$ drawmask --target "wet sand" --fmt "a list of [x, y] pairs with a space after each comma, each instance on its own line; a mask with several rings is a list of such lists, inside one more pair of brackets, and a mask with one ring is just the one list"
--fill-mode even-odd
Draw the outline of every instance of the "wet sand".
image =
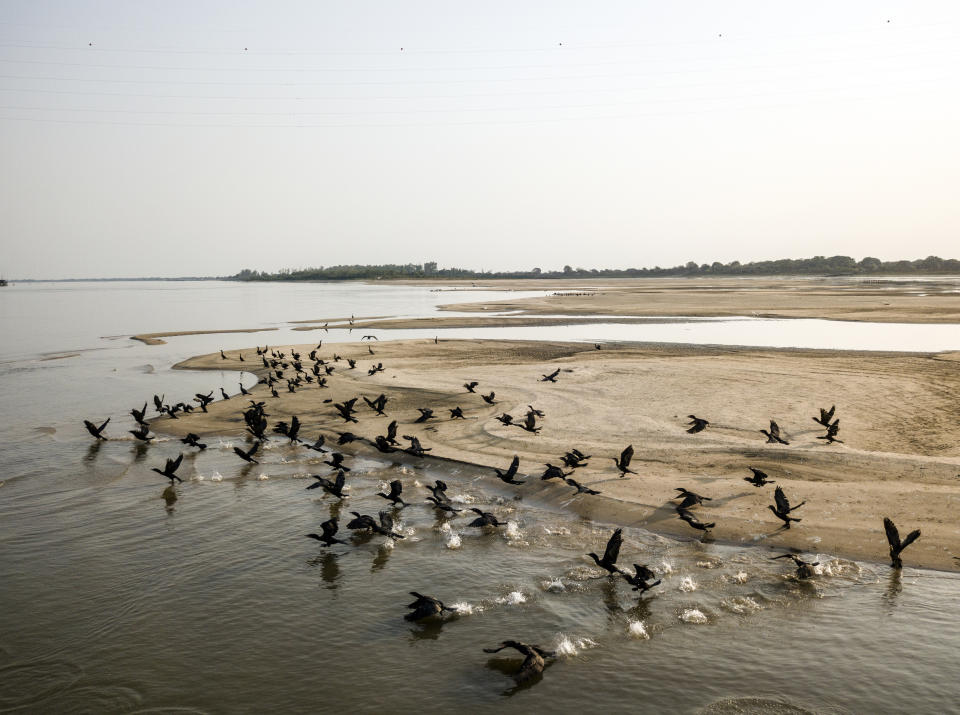
[[[419, 340], [375, 343], [372, 357], [365, 343], [334, 344], [319, 351], [329, 361], [334, 353], [359, 360], [354, 371], [339, 361], [326, 390], [310, 384], [274, 398], [260, 385], [253, 395], [266, 401], [270, 425], [295, 413], [304, 424], [301, 435], [312, 442], [318, 432], [335, 439], [337, 432], [351, 431], [372, 441], [396, 418], [400, 434], [417, 435], [432, 457], [504, 469], [516, 453], [528, 482], [509, 491], [566, 506], [594, 519], [698, 538], [702, 535], [676, 518], [670, 500], [675, 487], [685, 487], [714, 499], [693, 510], [704, 521], [717, 522], [711, 534], [716, 540], [882, 561], [889, 558], [881, 519], [889, 515], [904, 534], [919, 527], [924, 535], [903, 554], [906, 565], [955, 569], [951, 554], [960, 555], [957, 507], [960, 502], [960, 352], [931, 355], [616, 344], [599, 350], [585, 344], [479, 340], [434, 342]], [[215, 402], [208, 413], [154, 421], [153, 429], [177, 435], [188, 433], [241, 436], [246, 398]], [[573, 476], [603, 493], [572, 498], [572, 487], [539, 479], [546, 461], [560, 465], [560, 455], [573, 446], [594, 457]], [[794, 515], [803, 519], [787, 531], [766, 506], [773, 503], [773, 485], [758, 489], [745, 482], [750, 466], [765, 470], [795, 504], [807, 501]], [[338, 402], [361, 394], [373, 399], [382, 392], [388, 396], [387, 417], [378, 417], [359, 399], [357, 424], [345, 424], [325, 398]], [[186, 359], [178, 368], [251, 370], [251, 347], [243, 364], [231, 350], [225, 362], [218, 353]], [[836, 403], [843, 444], [826, 445], [812, 417]], [[530, 404], [545, 412], [538, 435], [493, 419], [505, 411], [521, 421]], [[634, 476], [620, 479], [612, 458], [630, 443], [635, 447]], [[791, 445], [769, 445], [760, 431], [774, 418]], [[495, 390], [497, 405], [489, 406], [461, 386], [468, 380], [479, 381], [478, 393]], [[711, 421], [706, 431], [691, 436], [684, 431], [690, 413]], [[346, 453], [380, 454], [368, 442], [339, 448]], [[432, 407], [438, 418], [416, 425], [418, 407]], [[542, 374], [561, 368], [556, 384], [539, 381]], [[448, 409], [461, 406], [467, 420], [450, 420]], [[383, 362], [386, 371], [368, 377], [367, 370], [374, 362]], [[397, 461], [416, 463], [418, 459], [396, 452]], [[313, 344], [299, 347], [305, 359]]]
[[270, 328], [226, 329], [220, 330], [203, 330], [181, 331], [174, 331], [150, 333], [144, 333], [131, 336], [131, 339], [140, 341], [148, 345], [155, 345], [166, 344], [166, 341], [162, 338], [171, 337], [193, 335], [202, 335], [228, 333], [249, 333], [278, 330], [272, 327]]
[[858, 284], [842, 278], [682, 278], [533, 280], [467, 281], [450, 285], [505, 290], [549, 290], [555, 293], [544, 297], [481, 303], [451, 304], [442, 307], [460, 312], [501, 311], [520, 311], [523, 316], [552, 315], [592, 315], [717, 317], [744, 316], [787, 318], [814, 318], [879, 322], [960, 323], [960, 288], [955, 277], [930, 277], [914, 281], [889, 281], [880, 276]]

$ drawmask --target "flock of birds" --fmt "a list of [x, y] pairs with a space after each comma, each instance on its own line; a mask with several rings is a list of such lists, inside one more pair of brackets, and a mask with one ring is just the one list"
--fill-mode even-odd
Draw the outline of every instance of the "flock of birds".
[[[317, 355], [323, 341], [307, 354], [308, 361], [293, 347], [287, 352], [267, 347], [255, 349], [263, 367], [259, 381], [275, 399], [280, 396], [275, 386], [285, 380], [288, 393], [313, 383], [322, 389], [328, 387], [327, 380], [344, 361], [349, 371], [355, 369], [357, 361], [334, 354], [328, 362]], [[272, 433], [328, 457], [324, 462], [331, 469], [327, 475], [315, 474], [308, 490], [319, 489], [337, 499], [344, 500], [348, 467], [343, 453], [329, 449], [322, 432], [313, 443], [300, 437], [303, 425], [296, 415], [274, 424]], [[647, 564], [634, 564], [632, 572], [617, 565], [623, 538], [619, 527], [609, 538], [602, 557], [592, 552], [585, 554], [611, 577], [621, 577], [641, 596], [661, 583]], [[402, 452], [421, 459], [431, 451], [414, 435], [400, 435], [409, 445], [405, 447], [397, 440], [399, 423], [392, 419], [384, 434], [368, 439], [349, 431], [337, 432], [336, 444], [367, 443], [383, 453]], [[232, 449], [239, 459], [254, 464], [262, 444], [270, 439], [266, 401], [251, 399], [241, 413], [252, 445], [245, 449], [236, 446]], [[577, 469], [587, 466], [591, 456], [572, 448], [557, 459], [563, 466], [546, 462], [541, 481], [557, 480], [575, 489], [575, 496], [601, 493], [573, 478]], [[519, 686], [540, 676], [548, 659], [556, 654], [537, 645], [507, 639], [496, 648], [484, 650], [490, 654], [512, 647], [525, 657], [514, 678]], [[385, 510], [374, 516], [353, 511], [345, 529], [379, 535], [392, 539], [404, 539], [394, 528], [395, 511]], [[705, 535], [717, 524], [700, 520], [692, 510], [713, 499], [678, 486], [675, 509], [678, 518]], [[165, 403], [165, 396], [153, 396], [155, 412], [173, 419], [198, 409], [204, 413], [214, 400], [213, 391], [196, 394], [191, 402]], [[409, 605], [406, 620], [440, 619], [453, 610], [432, 596], [411, 592], [416, 600]], [[891, 519], [883, 518], [892, 568], [902, 568], [901, 553], [920, 536], [920, 530], [911, 531], [903, 540]], [[455, 518], [462, 512], [447, 495], [447, 484], [437, 479], [425, 501], [445, 517]], [[783, 524], [783, 530], [802, 519], [790, 515], [807, 502], [792, 505], [781, 486], [774, 487], [773, 504], [768, 507]], [[537, 425], [544, 412], [530, 405], [521, 419], [504, 413], [495, 418], [504, 425], [514, 426], [535, 435], [543, 428]], [[326, 547], [348, 544], [337, 536], [340, 531], [339, 519], [334, 516], [320, 524], [320, 532], [305, 535]], [[173, 484], [184, 481], [177, 475], [184, 453], [166, 461], [164, 467], [151, 469], [170, 481], [164, 496], [169, 503], [176, 500]], [[358, 405], [361, 395], [341, 402], [324, 399], [333, 406], [332, 417], [342, 419], [345, 425], [358, 424]], [[129, 411], [137, 426], [128, 432], [136, 439], [148, 444], [152, 439], [146, 404]], [[469, 508], [474, 517], [466, 526], [491, 531], [507, 525], [494, 514], [477, 508]], [[819, 439], [838, 443], [839, 418], [834, 419], [835, 406], [812, 419], [827, 430]], [[505, 470], [494, 469], [494, 475], [508, 485], [524, 485], [527, 480], [519, 479], [520, 457], [515, 455]], [[793, 560], [797, 579], [811, 579], [818, 564], [807, 562], [794, 553], [785, 553], [771, 558]], [[408, 506], [400, 479], [389, 483], [389, 491], [378, 494], [396, 510]], [[632, 444], [611, 458], [620, 478], [637, 473], [630, 468], [634, 453]], [[361, 397], [374, 416], [385, 417], [389, 398], [382, 393], [375, 398]], [[761, 469], [749, 466], [752, 476], [743, 479], [758, 489], [774, 483]], [[789, 445], [776, 422], [771, 420], [768, 429], [760, 430], [770, 443]], [[697, 435], [710, 427], [710, 421], [690, 414], [686, 432]], [[494, 390], [487, 395], [477, 392], [479, 381], [465, 382], [466, 394], [477, 394], [490, 407], [497, 404]], [[109, 418], [99, 425], [84, 419], [87, 430], [97, 440], [105, 440]], [[202, 451], [208, 446], [192, 431], [180, 440], [184, 445]], [[420, 425], [439, 418], [433, 409], [424, 406], [412, 423]], [[556, 383], [561, 369], [541, 375], [540, 382]], [[461, 406], [448, 408], [450, 420], [465, 419]], [[381, 362], [368, 369], [369, 376], [384, 370]], [[253, 397], [240, 383], [240, 395]], [[220, 387], [223, 401], [232, 398]], [[237, 360], [244, 361], [242, 353], [236, 353]], [[221, 350], [220, 356], [226, 361], [229, 357]]]

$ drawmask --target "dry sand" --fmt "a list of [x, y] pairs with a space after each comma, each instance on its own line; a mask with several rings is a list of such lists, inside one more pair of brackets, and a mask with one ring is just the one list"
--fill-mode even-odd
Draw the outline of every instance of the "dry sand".
[[[788, 318], [809, 318], [885, 322], [960, 323], [960, 284], [955, 276], [902, 282], [875, 278], [859, 284], [843, 278], [703, 278], [575, 280], [554, 281], [542, 280], [485, 281], [475, 285], [487, 288], [521, 290], [549, 290], [555, 293], [547, 297], [443, 306], [459, 312], [517, 310], [528, 316], [543, 315], [698, 316], [750, 316]], [[474, 285], [464, 281], [461, 286]]]
[[[396, 418], [402, 434], [417, 434], [432, 456], [505, 469], [515, 453], [529, 481], [515, 493], [563, 504], [573, 493], [569, 486], [539, 480], [545, 462], [555, 463], [572, 446], [594, 457], [573, 476], [603, 492], [601, 496], [579, 496], [567, 506], [591, 518], [695, 537], [701, 536], [676, 518], [669, 499], [680, 485], [714, 499], [695, 510], [703, 521], [715, 521], [714, 539], [882, 561], [888, 558], [881, 518], [889, 515], [904, 533], [920, 527], [924, 535], [903, 554], [906, 565], [954, 569], [951, 554], [960, 555], [960, 353], [919, 355], [673, 346], [612, 347], [599, 350], [584, 344], [470, 340], [378, 342], [371, 357], [365, 344], [336, 344], [319, 352], [328, 361], [334, 352], [359, 359], [355, 371], [340, 361], [325, 390], [312, 385], [273, 399], [262, 385], [254, 390], [258, 399], [266, 399], [271, 423], [296, 413], [304, 424], [303, 436], [351, 431], [371, 440]], [[243, 426], [238, 399], [211, 404], [210, 413], [154, 422], [154, 428], [171, 433], [241, 435]], [[757, 489], [743, 481], [750, 465], [765, 470], [794, 503], [807, 502], [795, 515], [803, 519], [787, 531], [766, 507], [773, 502], [773, 486]], [[346, 425], [324, 399], [339, 401], [363, 394], [373, 399], [382, 392], [388, 396], [387, 417], [377, 417], [359, 400], [359, 425]], [[249, 349], [246, 363], [236, 361], [236, 351], [190, 358], [179, 368], [250, 370]], [[810, 418], [835, 403], [844, 443], [828, 445], [815, 437], [824, 431]], [[506, 411], [520, 420], [530, 404], [546, 412], [536, 436], [493, 419]], [[621, 479], [611, 459], [630, 443], [637, 450], [632, 465], [639, 475]], [[759, 431], [775, 419], [791, 445], [768, 445]], [[693, 413], [712, 422], [704, 433], [686, 434], [686, 415]], [[461, 386], [468, 380], [480, 381], [479, 392], [497, 392], [493, 408]], [[413, 424], [418, 407], [433, 407], [439, 419]], [[341, 451], [379, 454], [370, 445], [353, 443]], [[461, 406], [468, 419], [450, 421], [448, 408]], [[561, 368], [557, 384], [538, 381], [541, 375]], [[386, 370], [370, 378], [367, 367], [382, 360]]]

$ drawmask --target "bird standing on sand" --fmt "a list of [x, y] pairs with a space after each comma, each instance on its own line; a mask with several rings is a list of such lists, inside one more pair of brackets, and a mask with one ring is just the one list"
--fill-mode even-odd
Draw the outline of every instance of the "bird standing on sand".
[[900, 556], [903, 550], [920, 537], [921, 533], [920, 529], [910, 532], [901, 542], [898, 530], [894, 523], [889, 518], [884, 517], [884, 526], [890, 549], [891, 566], [896, 569], [902, 569], [902, 563]]

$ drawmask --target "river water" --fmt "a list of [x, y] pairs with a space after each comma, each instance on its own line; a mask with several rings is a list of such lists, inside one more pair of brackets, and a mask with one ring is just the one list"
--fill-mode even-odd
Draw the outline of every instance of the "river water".
[[[605, 579], [584, 553], [602, 550], [614, 526], [579, 517], [544, 489], [500, 489], [483, 470], [407, 458], [395, 461], [363, 447], [348, 458], [350, 497], [344, 503], [305, 488], [311, 474], [329, 471], [318, 456], [274, 439], [259, 466], [238, 468], [230, 436], [204, 436], [211, 448], [185, 458], [176, 503], [163, 500], [164, 481], [149, 470], [182, 450], [179, 442], [161, 440], [144, 448], [124, 439], [93, 445], [81, 420], [113, 418], [107, 433], [117, 438], [133, 426], [127, 412], [157, 392], [178, 401], [223, 386], [232, 393], [255, 380], [250, 373], [171, 371], [171, 365], [193, 354], [253, 345], [356, 339], [344, 331], [294, 333], [286, 321], [373, 315], [426, 316], [453, 295], [416, 287], [346, 284], [137, 283], [20, 284], [0, 291], [0, 397], [8, 412], [0, 426], [0, 711], [31, 712], [429, 712], [558, 711], [753, 713], [757, 712], [960, 712], [956, 667], [960, 581], [955, 574], [856, 562], [810, 551], [821, 574], [802, 583], [763, 550], [671, 539], [636, 528], [625, 528], [621, 564], [650, 564], [663, 583], [641, 599], [621, 580]], [[375, 493], [397, 477], [411, 506], [396, 513], [405, 539], [361, 538], [327, 549], [304, 537], [332, 514], [375, 513], [386, 504]], [[659, 324], [608, 324], [520, 330], [526, 338], [665, 341]], [[456, 503], [495, 512], [508, 526], [488, 533], [466, 526], [470, 518], [442, 519], [422, 502], [423, 484], [446, 480]], [[558, 651], [558, 657], [534, 686], [516, 690], [509, 675], [521, 662], [510, 651], [483, 653], [505, 639], [524, 640]], [[687, 342], [717, 342], [706, 334], [750, 344], [738, 328], [758, 321], [680, 321], [666, 324]], [[413, 625], [402, 618], [412, 590], [436, 596], [459, 612], [442, 624]], [[271, 333], [179, 336], [151, 347], [128, 339], [131, 332], [276, 327]], [[915, 326], [872, 326], [891, 349], [918, 350]], [[960, 349], [960, 331], [945, 330], [924, 349]], [[463, 301], [504, 298], [501, 292], [464, 292]], [[494, 336], [490, 331], [443, 331], [442, 336]], [[768, 321], [795, 324], [794, 345], [805, 346], [800, 321]], [[381, 339], [406, 336], [411, 331], [379, 331]]]

